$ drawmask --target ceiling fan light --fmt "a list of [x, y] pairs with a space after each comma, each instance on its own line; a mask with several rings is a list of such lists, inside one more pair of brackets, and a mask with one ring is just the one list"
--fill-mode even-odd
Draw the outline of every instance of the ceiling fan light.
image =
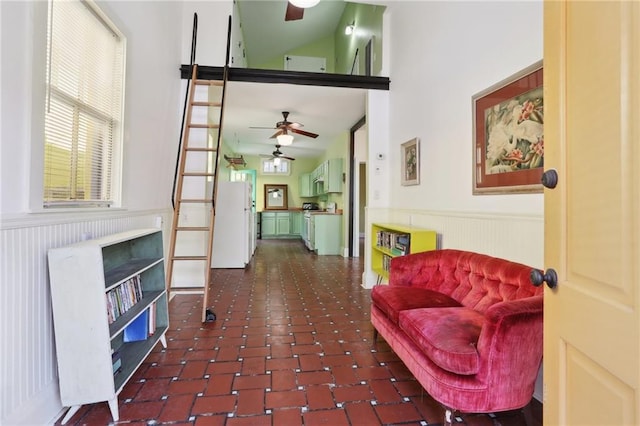
[[282, 134], [277, 136], [277, 140], [279, 145], [286, 146], [291, 145], [293, 141], [293, 136], [289, 134]]
[[[279, 167], [281, 162], [281, 159], [277, 157], [273, 159], [274, 168], [275, 167]], [[273, 195], [276, 196], [278, 195]]]
[[314, 6], [318, 4], [320, 0], [289, 0], [290, 3], [297, 7], [302, 8], [309, 8]]

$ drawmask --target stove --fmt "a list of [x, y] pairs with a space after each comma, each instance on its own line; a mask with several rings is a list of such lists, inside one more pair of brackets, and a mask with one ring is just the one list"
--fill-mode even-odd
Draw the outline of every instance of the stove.
[[319, 208], [318, 203], [312, 202], [304, 202], [302, 205], [302, 209], [306, 211], [315, 210], [319, 210]]

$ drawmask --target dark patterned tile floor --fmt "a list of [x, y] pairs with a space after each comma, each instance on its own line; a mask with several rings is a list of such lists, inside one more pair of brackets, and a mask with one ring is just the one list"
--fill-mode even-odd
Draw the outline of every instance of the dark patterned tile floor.
[[[245, 270], [213, 269], [209, 305], [218, 317], [215, 322], [201, 323], [202, 295], [176, 294], [170, 302], [170, 329], [167, 334], [168, 348], [158, 345], [127, 384], [119, 396], [120, 424], [139, 425], [165, 424], [180, 425], [253, 425], [306, 425], [442, 425], [445, 410], [425, 392], [382, 339], [373, 345], [369, 315], [370, 291], [361, 287], [362, 259], [350, 259], [337, 256], [319, 256], [309, 253], [299, 241], [281, 240], [260, 240], [252, 263]], [[526, 424], [521, 410], [491, 414], [457, 414], [456, 420], [459, 425], [475, 426], [494, 425], [512, 426]], [[67, 425], [106, 425], [112, 421], [106, 402], [83, 406]], [[541, 425], [542, 405], [534, 400], [531, 405], [535, 426]]]

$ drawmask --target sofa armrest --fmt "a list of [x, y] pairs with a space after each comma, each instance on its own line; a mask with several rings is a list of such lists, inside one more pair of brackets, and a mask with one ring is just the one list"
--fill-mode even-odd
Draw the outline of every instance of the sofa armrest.
[[543, 309], [543, 296], [539, 295], [518, 299], [499, 302], [494, 304], [488, 308], [485, 314], [486, 320], [493, 323], [497, 323], [503, 320], [507, 317], [517, 315], [542, 315]]
[[[495, 377], [505, 374], [502, 380], [519, 382], [524, 377], [534, 380], [542, 358], [543, 342], [543, 295], [538, 295], [514, 300], [499, 302], [489, 307], [485, 313], [485, 320], [479, 338], [477, 348], [480, 356], [486, 360], [485, 373]], [[509, 373], [517, 377], [507, 377]], [[502, 372], [511, 372], [506, 374]]]

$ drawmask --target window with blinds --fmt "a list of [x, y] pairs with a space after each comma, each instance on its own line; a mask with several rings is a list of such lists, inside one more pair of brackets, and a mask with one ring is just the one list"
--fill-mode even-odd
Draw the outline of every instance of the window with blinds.
[[285, 159], [277, 158], [272, 159], [262, 159], [262, 174], [286, 175], [290, 175], [290, 164], [289, 160]]
[[43, 202], [45, 208], [60, 207], [105, 207], [115, 205], [114, 197], [118, 192], [114, 186], [119, 180], [120, 168], [115, 153], [119, 151], [121, 141], [125, 43], [124, 37], [97, 7], [90, 1], [65, 1], [49, 0], [49, 11], [47, 61], [47, 93], [45, 117], [44, 188]]

